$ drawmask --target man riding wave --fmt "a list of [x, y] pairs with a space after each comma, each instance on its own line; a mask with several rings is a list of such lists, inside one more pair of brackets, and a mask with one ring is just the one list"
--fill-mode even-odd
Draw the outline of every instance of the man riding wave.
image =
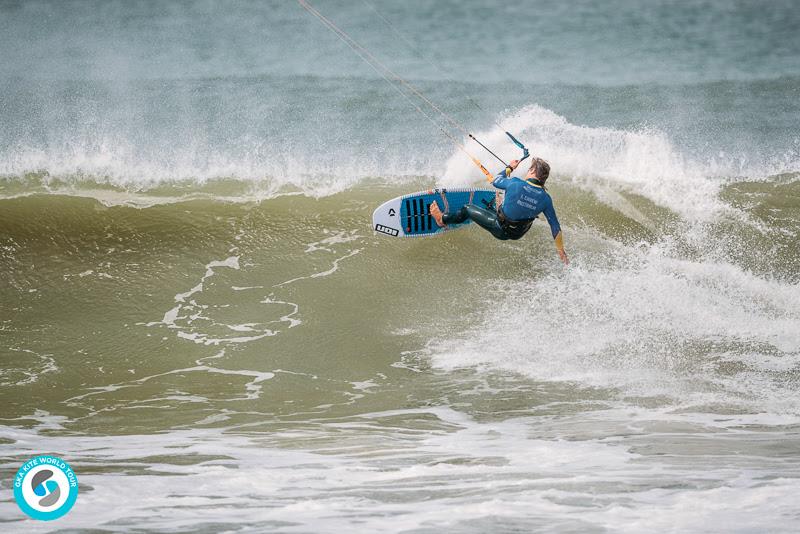
[[469, 219], [490, 232], [496, 238], [502, 240], [516, 240], [521, 238], [529, 229], [540, 213], [544, 213], [550, 227], [560, 259], [565, 265], [569, 263], [563, 244], [562, 234], [551, 196], [547, 193], [544, 186], [550, 171], [549, 163], [540, 158], [534, 158], [524, 179], [512, 177], [511, 173], [517, 168], [520, 160], [512, 160], [506, 168], [497, 175], [492, 184], [496, 188], [505, 190], [505, 197], [501, 205], [493, 212], [472, 204], [467, 205], [453, 213], [442, 213], [436, 201], [430, 205], [430, 214], [440, 227], [461, 223]]

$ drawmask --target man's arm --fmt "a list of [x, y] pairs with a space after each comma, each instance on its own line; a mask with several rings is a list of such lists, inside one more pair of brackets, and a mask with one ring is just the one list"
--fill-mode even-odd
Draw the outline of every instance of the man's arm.
[[511, 181], [510, 176], [511, 172], [518, 166], [520, 160], [512, 160], [507, 167], [498, 173], [492, 184], [496, 188], [505, 190]]
[[563, 237], [561, 228], [551, 199], [547, 206], [543, 212], [550, 226], [552, 235], [554, 239], [554, 242], [561, 260], [565, 265], [568, 265], [569, 261], [563, 245]]

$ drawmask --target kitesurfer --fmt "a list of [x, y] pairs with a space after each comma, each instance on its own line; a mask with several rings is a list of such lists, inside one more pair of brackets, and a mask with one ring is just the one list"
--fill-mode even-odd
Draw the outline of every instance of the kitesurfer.
[[454, 213], [442, 213], [436, 201], [430, 204], [430, 214], [441, 228], [449, 224], [458, 224], [470, 219], [491, 233], [496, 238], [502, 240], [516, 240], [521, 238], [529, 229], [540, 213], [544, 213], [550, 227], [560, 259], [565, 264], [569, 263], [567, 255], [564, 249], [561, 228], [554, 208], [552, 199], [545, 189], [545, 183], [549, 175], [550, 167], [546, 161], [540, 158], [534, 158], [524, 179], [510, 176], [517, 167], [520, 160], [512, 160], [506, 168], [497, 175], [492, 184], [496, 188], [505, 190], [505, 198], [495, 212], [479, 207], [473, 204], [468, 204]]

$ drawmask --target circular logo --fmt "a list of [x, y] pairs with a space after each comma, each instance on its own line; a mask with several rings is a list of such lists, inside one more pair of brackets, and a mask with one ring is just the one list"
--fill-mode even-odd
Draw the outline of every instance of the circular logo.
[[33, 519], [47, 521], [57, 519], [65, 515], [73, 506], [78, 496], [78, 485], [77, 476], [66, 462], [58, 457], [44, 455], [32, 458], [20, 467], [14, 479], [14, 497], [20, 509]]

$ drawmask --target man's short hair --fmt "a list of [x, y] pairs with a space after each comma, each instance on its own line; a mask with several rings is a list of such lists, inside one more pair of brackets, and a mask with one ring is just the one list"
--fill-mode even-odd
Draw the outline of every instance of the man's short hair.
[[536, 173], [537, 179], [543, 182], [546, 181], [549, 176], [550, 169], [550, 165], [546, 161], [541, 158], [533, 158], [531, 162], [530, 169], [535, 169]]

